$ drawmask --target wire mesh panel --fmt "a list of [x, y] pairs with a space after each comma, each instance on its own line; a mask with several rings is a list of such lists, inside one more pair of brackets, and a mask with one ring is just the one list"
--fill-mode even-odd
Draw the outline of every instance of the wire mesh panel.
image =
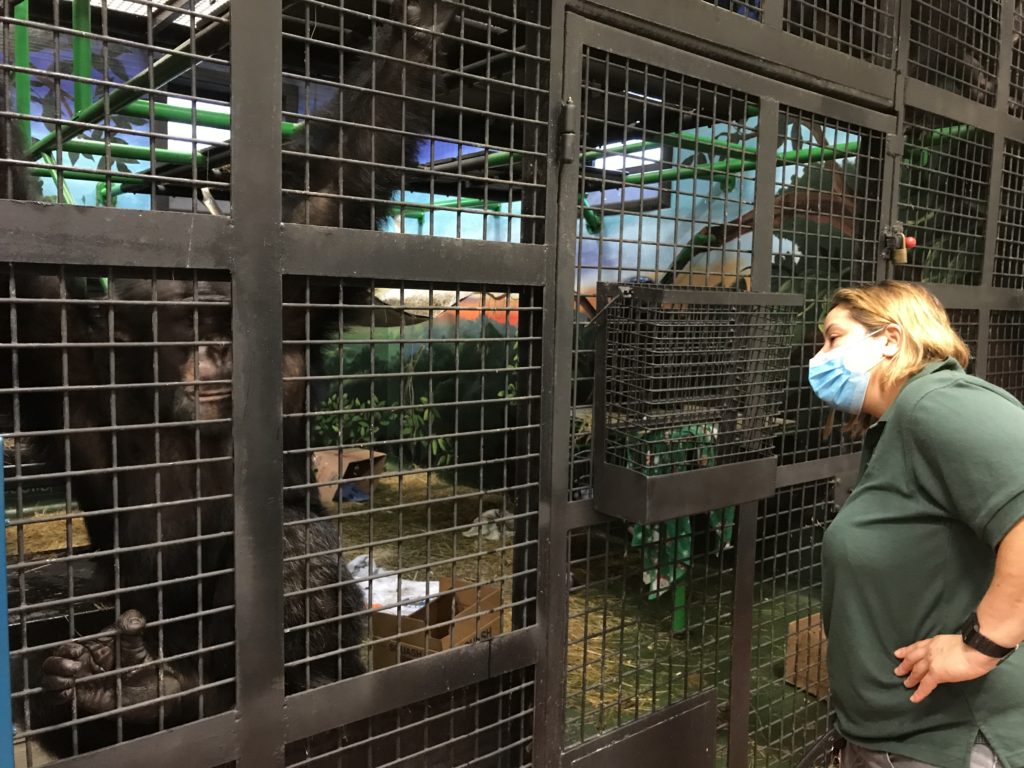
[[1011, 54], [1009, 111], [1011, 115], [1019, 118], [1024, 116], [1024, 45], [1022, 45], [1022, 33], [1024, 33], [1024, 5], [1015, 2], [1013, 20], [1014, 29], [1012, 35], [1013, 45]]
[[[539, 424], [540, 308], [530, 291], [512, 286], [444, 286], [410, 283], [329, 283], [309, 279], [302, 294], [290, 296], [285, 311], [285, 430], [291, 506], [284, 535], [302, 537], [306, 548], [288, 564], [285, 587], [287, 608], [301, 625], [286, 653], [290, 690], [300, 690], [369, 669], [378, 669], [512, 631], [531, 622], [535, 591], [526, 587], [535, 575]], [[321, 598], [308, 587], [309, 574], [326, 555], [339, 555], [343, 564], [324, 585], [332, 599], [339, 590], [346, 617], [322, 614]], [[328, 288], [334, 288], [334, 303], [326, 303]]]
[[822, 480], [780, 489], [774, 498], [762, 503], [758, 521], [751, 685], [750, 735], [747, 759], [752, 768], [798, 765], [810, 746], [827, 731], [829, 713], [825, 642], [821, 624], [821, 545], [824, 529], [835, 514], [835, 486], [833, 480]]
[[908, 109], [899, 190], [899, 219], [905, 223], [906, 233], [916, 237], [918, 246], [910, 252], [909, 264], [897, 267], [897, 279], [968, 285], [980, 284], [985, 244], [985, 232], [990, 166], [992, 160], [991, 135], [977, 128], [916, 109]]
[[993, 284], [997, 287], [1016, 289], [1024, 289], [1024, 144], [1007, 140], [1004, 148], [1002, 184], [996, 252], [993, 271]]
[[966, 309], [948, 308], [947, 314], [954, 329], [967, 345], [970, 352], [970, 360], [966, 370], [970, 373], [974, 373], [978, 348], [979, 329], [980, 323], [978, 309]]
[[988, 353], [987, 380], [1005, 389], [1018, 399], [1024, 401], [1024, 312], [1009, 310], [992, 310], [990, 317], [990, 324]]
[[0, 8], [0, 32], [5, 46], [0, 75], [11, 83], [2, 113], [18, 119], [25, 157], [42, 186], [44, 200], [61, 203], [186, 211], [227, 210], [215, 201], [228, 198], [227, 146], [229, 131], [227, 0], [186, 0], [173, 2], [134, 0], [81, 0], [47, 3], [6, 0]]
[[[721, 713], [727, 708], [734, 569], [732, 553], [736, 509], [728, 506], [705, 515], [682, 518], [652, 525], [609, 522], [571, 531], [568, 542], [571, 576], [566, 657], [566, 747], [576, 745], [702, 692], [716, 689]], [[728, 740], [720, 714], [719, 753], [724, 756]]]
[[890, 0], [852, 0], [823, 2], [812, 0], [786, 0], [784, 8], [784, 30], [849, 55], [883, 66], [891, 65], [894, 38], [895, 4]]
[[531, 765], [534, 687], [531, 670], [524, 670], [507, 674], [406, 707], [289, 745], [286, 751], [286, 764], [291, 768], [341, 766], [357, 766], [361, 768], [476, 768], [481, 765], [499, 768], [517, 768]]
[[8, 560], [8, 595], [14, 711], [30, 765], [45, 761], [44, 753], [65, 757], [231, 708], [234, 698], [233, 546], [230, 283], [225, 275], [190, 271], [138, 271], [7, 266], [0, 335]]
[[732, 12], [749, 19], [760, 21], [762, 17], [762, 4], [761, 0], [704, 0], [718, 7]]
[[780, 462], [793, 463], [833, 455], [855, 447], [843, 441], [837, 424], [828, 430], [829, 413], [808, 386], [807, 363], [822, 345], [821, 327], [835, 289], [875, 279], [880, 239], [881, 204], [885, 139], [882, 134], [857, 125], [782, 106], [780, 110], [778, 148], [780, 170], [775, 184], [772, 290], [804, 296], [804, 308], [791, 330], [790, 365], [781, 432]]
[[361, 0], [327, 3], [317, 0], [297, 0], [284, 4], [285, 121], [292, 133], [284, 149], [285, 221], [509, 242], [541, 242], [547, 123], [548, 48], [550, 4], [536, 0], [397, 1]]
[[1001, 0], [913, 0], [908, 72], [911, 77], [991, 106], [995, 103], [999, 53]]
[[651, 282], [671, 286], [748, 288], [751, 262], [756, 155], [757, 100], [736, 91], [587, 47], [584, 52], [580, 132], [581, 138], [579, 202], [576, 229], [576, 290], [577, 322], [574, 334], [574, 373], [571, 496], [589, 495], [595, 334], [590, 322], [596, 310], [597, 283]]

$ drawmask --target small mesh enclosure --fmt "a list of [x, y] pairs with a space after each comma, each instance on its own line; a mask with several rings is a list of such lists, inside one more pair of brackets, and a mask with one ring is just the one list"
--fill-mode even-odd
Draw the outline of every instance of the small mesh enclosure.
[[0, 37], [4, 41], [0, 77], [10, 82], [2, 115], [17, 119], [24, 160], [40, 184], [42, 200], [58, 203], [163, 210], [229, 212], [228, 140], [230, 119], [227, 0], [186, 0], [165, 3], [142, 0], [96, 0], [72, 3], [43, 3], [7, 0], [0, 7]]
[[1024, 290], [1024, 144], [1007, 140], [1004, 148], [1002, 184], [996, 252], [993, 271], [993, 284], [997, 287]]
[[965, 285], [980, 285], [984, 252], [990, 164], [992, 160], [991, 135], [977, 128], [916, 109], [908, 109], [899, 190], [899, 219], [904, 222], [906, 234], [916, 236], [918, 245], [910, 252], [908, 264], [897, 266], [896, 279]]
[[[792, 308], [762, 304], [739, 304], [735, 295], [714, 296], [696, 291], [663, 291], [655, 288], [629, 287], [612, 291], [604, 312], [606, 328], [605, 367], [606, 461], [647, 474], [685, 471], [711, 462], [724, 464], [762, 457], [769, 451], [772, 422], [784, 384], [785, 333], [793, 314]], [[669, 455], [660, 461], [655, 447], [664, 440], [647, 432], [681, 429], [689, 434], [691, 429], [694, 444], [710, 446], [708, 456], [698, 449], [696, 455]]]
[[731, 632], [730, 628], [734, 582], [733, 545], [736, 508], [727, 506], [706, 515], [687, 517], [654, 525], [627, 525], [616, 520], [570, 531], [568, 544], [571, 579], [566, 656], [566, 748], [579, 744], [709, 689], [716, 691], [723, 731], [719, 739], [719, 757], [725, 756]]
[[895, 3], [889, 0], [786, 0], [784, 8], [784, 30], [849, 55], [882, 66], [889, 66], [892, 61], [895, 15]]
[[[826, 735], [829, 726], [828, 679], [825, 664], [826, 650], [821, 625], [821, 545], [823, 533], [835, 512], [835, 483], [829, 479], [781, 488], [774, 497], [762, 502], [758, 521], [751, 685], [749, 764], [754, 768], [784, 765], [796, 766], [806, 757], [807, 747]], [[826, 766], [825, 756], [814, 765]]]
[[[233, 503], [230, 282], [225, 274], [186, 271], [8, 266], [4, 270], [0, 348], [8, 564], [7, 581], [14, 711], [28, 766], [46, 762], [46, 755], [68, 756], [230, 709], [234, 703]], [[79, 662], [83, 666], [73, 693], [67, 678]]]
[[[512, 631], [532, 622], [535, 592], [540, 422], [540, 306], [533, 291], [519, 287], [325, 281], [288, 276], [285, 312], [285, 434], [287, 463], [285, 541], [296, 538], [304, 544], [286, 564], [286, 612], [295, 629], [286, 651], [287, 690], [294, 692]], [[321, 579], [315, 575], [325, 558], [333, 558], [330, 572]]]
[[990, 324], [988, 352], [987, 380], [1005, 389], [1018, 399], [1024, 401], [1024, 312], [1017, 310], [992, 310], [990, 317]]
[[580, 126], [581, 148], [576, 237], [576, 309], [573, 368], [571, 498], [591, 495], [591, 475], [595, 327], [589, 323], [597, 309], [597, 283], [647, 282], [665, 285], [749, 289], [756, 161], [757, 100], [740, 92], [588, 47], [584, 49]]
[[504, 242], [541, 242], [547, 149], [549, 4], [536, 0], [407, 1], [347, 0], [341, 4], [310, 0], [290, 0], [284, 4], [284, 118], [289, 134], [284, 146], [284, 221]]
[[658, 481], [691, 472], [714, 472], [728, 465], [768, 458], [772, 467], [765, 467], [774, 483], [773, 441], [785, 386], [788, 333], [800, 298], [789, 294], [770, 295], [706, 290], [682, 290], [639, 286], [613, 287], [601, 284], [599, 295], [604, 333], [598, 347], [605, 368], [598, 373], [595, 448], [596, 499], [603, 513], [643, 522], [662, 517], [666, 505], [676, 516], [686, 511], [701, 511], [717, 501], [739, 503], [757, 496], [739, 497], [733, 485], [721, 499], [700, 484], [709, 478], [691, 476], [693, 497], [682, 505], [676, 493], [656, 497], [650, 491]]
[[991, 106], [995, 103], [998, 64], [1001, 6], [1000, 0], [913, 0], [911, 4], [911, 32], [908, 71], [910, 77]]
[[808, 385], [807, 363], [822, 345], [822, 324], [836, 289], [875, 280], [879, 250], [885, 138], [881, 133], [854, 124], [783, 106], [780, 110], [779, 149], [782, 171], [775, 186], [772, 291], [802, 295], [804, 306], [791, 329], [790, 361], [779, 455], [781, 463], [789, 464], [820, 458], [855, 449], [855, 445], [841, 435], [838, 421], [828, 430], [828, 412]]
[[339, 766], [356, 766], [362, 768], [475, 768], [482, 766], [513, 768], [531, 765], [534, 688], [531, 671], [524, 670], [506, 674], [405, 707], [288, 745], [286, 749], [286, 764], [291, 768], [335, 768]]

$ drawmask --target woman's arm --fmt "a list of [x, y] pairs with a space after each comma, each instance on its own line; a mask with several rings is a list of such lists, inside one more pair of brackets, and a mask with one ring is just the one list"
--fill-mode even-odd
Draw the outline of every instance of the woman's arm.
[[[978, 622], [981, 633], [997, 644], [1012, 647], [1024, 641], [1024, 520], [1020, 520], [1004, 537], [998, 546], [993, 578], [977, 609]], [[998, 660], [981, 653], [964, 644], [960, 635], [936, 635], [896, 650], [894, 655], [901, 661], [894, 671], [897, 676], [906, 676], [904, 686], [916, 689], [910, 700], [915, 703], [922, 701], [940, 684], [970, 680], [983, 676], [997, 665]]]

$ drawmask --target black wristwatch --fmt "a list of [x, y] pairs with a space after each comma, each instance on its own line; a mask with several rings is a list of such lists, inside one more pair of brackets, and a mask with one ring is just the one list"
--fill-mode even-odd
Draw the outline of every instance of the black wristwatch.
[[1003, 661], [1016, 650], [1017, 646], [1007, 647], [997, 644], [980, 633], [978, 621], [976, 612], [972, 612], [961, 626], [959, 631], [965, 644], [987, 656]]

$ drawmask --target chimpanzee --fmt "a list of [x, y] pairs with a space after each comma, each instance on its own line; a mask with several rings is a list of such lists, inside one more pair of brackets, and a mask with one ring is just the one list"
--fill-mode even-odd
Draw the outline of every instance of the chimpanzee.
[[883, 65], [892, 47], [885, 34], [887, 24], [892, 24], [886, 14], [885, 2], [866, 0], [786, 0], [784, 11], [784, 28], [792, 33], [873, 63]]
[[[233, 702], [233, 519], [237, 514], [260, 515], [262, 510], [237, 510], [231, 498], [234, 468], [231, 459], [231, 307], [229, 283], [172, 272], [155, 279], [112, 277], [104, 301], [67, 301], [69, 287], [59, 275], [15, 266], [4, 289], [13, 303], [0, 315], [0, 342], [14, 342], [0, 362], [0, 387], [17, 384], [18, 431], [38, 434], [32, 446], [53, 473], [66, 473], [88, 532], [97, 581], [90, 593], [114, 599], [116, 619], [109, 629], [53, 648], [35, 680], [43, 691], [29, 698], [32, 730], [76, 721], [76, 729], [58, 728], [38, 735], [44, 748], [62, 758], [230, 708]], [[378, 95], [372, 126], [338, 129], [314, 125], [302, 147], [318, 157], [339, 157], [340, 162], [310, 161], [308, 187], [295, 181], [304, 160], [285, 158], [285, 186], [310, 189], [314, 196], [300, 200], [284, 197], [285, 220], [369, 228], [384, 215], [370, 203], [389, 199], [413, 153], [414, 140], [388, 128], [415, 131], [423, 123], [416, 103], [432, 98], [430, 81], [397, 62], [427, 62], [455, 8], [441, 0], [395, 0], [390, 23], [373, 46], [383, 57], [353, 62], [342, 79], [396, 96]], [[313, 497], [284, 491], [284, 568], [285, 608], [286, 692], [291, 693], [365, 671], [357, 649], [363, 636], [363, 598], [340, 559], [339, 531]], [[284, 344], [284, 413], [303, 413], [305, 360], [301, 344]], [[0, 164], [0, 194], [31, 199], [25, 175]], [[332, 109], [368, 121], [364, 94], [348, 88]], [[302, 312], [284, 311], [285, 341], [307, 339]], [[286, 489], [301, 484], [305, 465], [286, 462]], [[285, 430], [286, 448], [302, 446]], [[344, 204], [316, 195], [345, 194]], [[380, 168], [345, 161], [371, 158]]]
[[[972, 99], [988, 103], [995, 96], [998, 61], [999, 0], [987, 0], [981, 3], [958, 0], [914, 0], [912, 12], [912, 28], [908, 64], [908, 73], [910, 77], [957, 92]], [[1015, 18], [1003, 18], [1000, 23], [1017, 25]], [[1013, 48], [1017, 47], [1017, 39], [1013, 40]]]
[[[455, 6], [440, 0], [408, 0], [392, 3], [392, 23], [383, 25], [375, 35], [370, 54], [345, 72], [344, 90], [325, 110], [309, 119], [307, 129], [284, 147], [283, 184], [283, 219], [288, 222], [370, 229], [388, 219], [391, 195], [414, 166], [418, 143], [415, 136], [430, 132], [430, 111], [421, 103], [436, 100], [435, 81], [428, 66], [436, 54], [439, 66], [443, 64], [444, 39], [440, 36], [455, 14]], [[309, 190], [313, 194], [301, 194], [294, 190]]]
[[[908, 75], [913, 78], [954, 91], [977, 101], [990, 102], [995, 95], [997, 69], [999, 0], [988, 0], [982, 3], [959, 0], [915, 0], [912, 4], [912, 28], [908, 57]], [[790, 32], [880, 65], [887, 66], [896, 32], [895, 4], [884, 0], [785, 0], [785, 28]], [[1015, 0], [1013, 18], [1002, 18], [1001, 24], [1013, 24], [1012, 53], [1016, 67], [1020, 68], [1022, 56], [1020, 31], [1022, 27], [1021, 0]], [[1024, 83], [1020, 76], [1011, 72], [1010, 111], [1017, 116], [1024, 114]]]
[[[439, 100], [438, 79], [432, 74], [429, 65], [444, 66], [447, 40], [442, 36], [455, 14], [456, 6], [443, 0], [396, 0], [391, 7], [390, 22], [378, 26], [366, 56], [346, 69], [342, 91], [322, 111], [309, 117], [303, 131], [283, 147], [282, 187], [282, 215], [284, 222], [372, 230], [389, 218], [392, 195], [416, 167], [417, 137], [431, 132], [430, 102]], [[350, 282], [341, 291], [338, 283], [286, 279], [284, 285], [285, 302], [309, 304], [310, 333], [313, 338], [324, 338], [322, 331], [339, 315], [323, 308], [341, 301], [348, 307], [373, 307], [374, 326], [397, 325], [404, 321], [386, 308], [382, 308], [367, 289]]]
[[[31, 698], [31, 727], [35, 729], [122, 709], [124, 736], [131, 737], [182, 721], [230, 708], [233, 698], [231, 642], [233, 638], [233, 515], [262, 513], [258, 510], [237, 511], [232, 500], [230, 303], [226, 283], [177, 279], [112, 279], [109, 285], [110, 304], [63, 303], [60, 278], [15, 268], [14, 279], [20, 430], [57, 435], [33, 439], [35, 451], [54, 472], [70, 472], [72, 493], [85, 519], [95, 568], [91, 594], [114, 598], [118, 616], [108, 633], [62, 644], [43, 661], [38, 682], [44, 692]], [[295, 596], [285, 601], [285, 656], [288, 663], [358, 647], [363, 634], [361, 617], [332, 620], [364, 609], [362, 594], [340, 561], [337, 522], [320, 516], [317, 504], [290, 490], [284, 499], [284, 589]], [[364, 671], [357, 650], [347, 650], [341, 657], [288, 668], [285, 687], [292, 692]], [[115, 719], [99, 719], [76, 728], [78, 752], [116, 742]], [[73, 752], [68, 728], [41, 735], [41, 744], [59, 757]], [[285, 353], [284, 376], [302, 375], [301, 354]], [[302, 384], [285, 387], [286, 408], [298, 409]], [[285, 477], [290, 487], [302, 478]], [[143, 706], [161, 697], [161, 706]], [[145, 665], [118, 675], [116, 670]]]

